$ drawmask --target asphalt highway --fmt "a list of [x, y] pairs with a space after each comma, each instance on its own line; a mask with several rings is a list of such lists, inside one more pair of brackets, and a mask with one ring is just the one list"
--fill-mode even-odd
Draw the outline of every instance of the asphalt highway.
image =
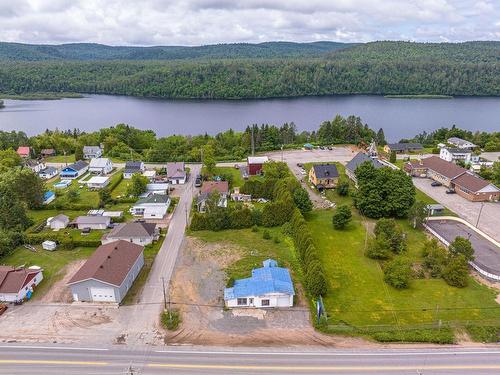
[[500, 374], [500, 348], [461, 348], [358, 350], [326, 350], [322, 351], [269, 349], [213, 349], [177, 348], [134, 350], [111, 348], [92, 348], [45, 346], [30, 346], [11, 344], [0, 345], [0, 373], [12, 375], [23, 374], [62, 374], [66, 375], [85, 374], [95, 375], [120, 374], [317, 374], [458, 374], [476, 375], [481, 374]]

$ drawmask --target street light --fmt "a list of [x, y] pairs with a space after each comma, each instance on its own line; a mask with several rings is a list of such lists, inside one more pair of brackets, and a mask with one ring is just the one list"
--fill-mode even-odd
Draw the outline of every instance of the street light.
[[481, 215], [484, 205], [484, 202], [481, 202], [481, 208], [480, 208], [476, 224], [476, 228], [478, 228], [478, 226]]

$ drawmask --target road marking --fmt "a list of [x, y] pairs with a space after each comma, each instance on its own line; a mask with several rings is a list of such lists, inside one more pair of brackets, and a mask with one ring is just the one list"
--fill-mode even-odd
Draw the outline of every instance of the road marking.
[[82, 361], [75, 361], [53, 360], [0, 360], [0, 364], [15, 364], [48, 365], [81, 365], [83, 366], [88, 365], [105, 366], [109, 364], [108, 362], [104, 362]]
[[55, 350], [68, 350], [89, 351], [107, 351], [110, 349], [102, 348], [97, 348], [75, 347], [62, 347], [56, 346], [58, 347], [46, 346], [23, 346], [7, 345], [3, 345], [5, 346], [0, 346], [0, 349], [4, 348], [15, 349], [34, 349]]
[[236, 351], [232, 352], [228, 351], [197, 351], [175, 350], [156, 350], [155, 353], [180, 354], [189, 354], [194, 355], [198, 354], [217, 355], [224, 355], [269, 356], [294, 356], [298, 355], [305, 356], [379, 356], [413, 356], [436, 355], [478, 355], [495, 354], [500, 355], [500, 351], [440, 351], [418, 352], [373, 352], [375, 353], [363, 352], [359, 353], [353, 352], [323, 352], [325, 353], [317, 352], [240, 352]]
[[151, 363], [146, 365], [147, 367], [156, 368], [198, 369], [234, 370], [246, 370], [286, 372], [291, 372], [304, 371], [308, 372], [313, 371], [343, 371], [347, 372], [356, 371], [368, 372], [391, 371], [433, 370], [493, 370], [500, 369], [500, 365], [434, 365], [412, 366], [325, 366], [279, 366], [237, 365], [221, 365], [171, 364]]

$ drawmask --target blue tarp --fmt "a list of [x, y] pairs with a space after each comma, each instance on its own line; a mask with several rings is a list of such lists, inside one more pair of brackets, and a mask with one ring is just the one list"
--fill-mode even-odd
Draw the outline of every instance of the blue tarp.
[[227, 300], [238, 298], [253, 296], [261, 296], [270, 293], [282, 293], [290, 295], [294, 295], [293, 283], [290, 276], [289, 270], [285, 268], [277, 267], [277, 261], [270, 259], [263, 262], [264, 267], [252, 270], [252, 276], [248, 278], [236, 280], [234, 286], [231, 288], [226, 288], [224, 292], [224, 299]]

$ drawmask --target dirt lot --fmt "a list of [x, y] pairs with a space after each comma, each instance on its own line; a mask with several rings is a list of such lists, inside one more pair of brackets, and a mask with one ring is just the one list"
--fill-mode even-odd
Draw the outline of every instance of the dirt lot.
[[327, 336], [316, 332], [311, 326], [309, 319], [309, 312], [306, 306], [296, 306], [290, 309], [276, 310], [243, 309], [225, 310], [222, 296], [226, 278], [223, 268], [240, 258], [236, 246], [222, 243], [211, 244], [188, 237], [178, 262], [171, 289], [171, 300], [175, 302], [182, 301], [182, 304], [173, 304], [181, 311], [182, 321], [180, 330], [166, 334], [166, 343], [173, 344], [252, 346], [257, 345], [318, 345], [351, 346], [363, 340]]
[[43, 296], [40, 301], [44, 303], [57, 302], [68, 303], [72, 302], [72, 298], [70, 289], [68, 288], [67, 283], [80, 267], [87, 261], [83, 259], [72, 262], [67, 265], [61, 270], [58, 273], [55, 277], [60, 277]]

